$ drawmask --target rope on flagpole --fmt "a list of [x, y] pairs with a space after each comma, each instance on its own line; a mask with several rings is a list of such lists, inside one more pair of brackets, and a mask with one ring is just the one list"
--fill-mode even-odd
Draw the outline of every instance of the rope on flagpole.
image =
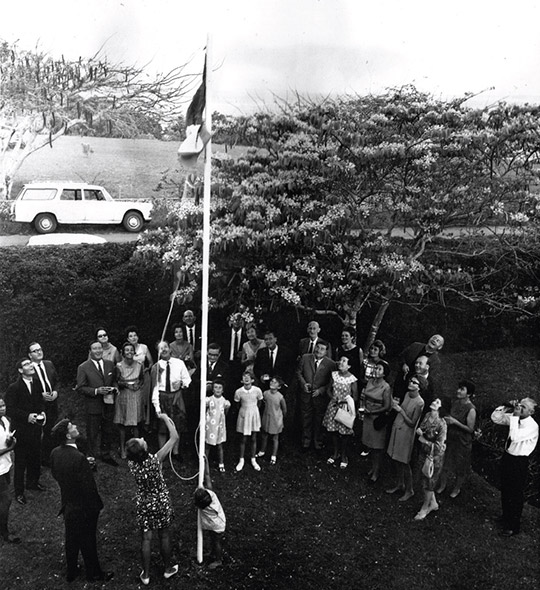
[[178, 278], [177, 281], [175, 289], [172, 294], [171, 299], [169, 310], [164, 326], [161, 338], [161, 341], [165, 340], [165, 336], [167, 331], [169, 322], [171, 317], [176, 297], [176, 294], [180, 285], [180, 278]]

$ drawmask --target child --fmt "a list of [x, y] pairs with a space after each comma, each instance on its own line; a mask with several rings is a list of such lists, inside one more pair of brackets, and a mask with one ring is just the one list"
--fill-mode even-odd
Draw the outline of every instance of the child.
[[237, 421], [236, 429], [242, 436], [240, 446], [240, 458], [235, 471], [241, 471], [244, 466], [244, 456], [247, 439], [251, 436], [251, 463], [256, 472], [261, 469], [256, 460], [257, 433], [260, 429], [261, 423], [260, 415], [258, 407], [258, 402], [262, 400], [263, 396], [261, 389], [253, 385], [254, 378], [250, 371], [245, 371], [242, 376], [243, 387], [236, 390], [233, 401], [241, 403]]
[[226, 526], [226, 520], [224, 512], [220, 502], [217, 496], [212, 490], [212, 485], [208, 467], [208, 459], [205, 457], [205, 487], [201, 487], [197, 488], [194, 494], [194, 501], [195, 505], [199, 510], [202, 530], [209, 531], [211, 546], [211, 551], [209, 569], [215, 569], [222, 565], [222, 539]]
[[283, 381], [275, 375], [270, 381], [269, 385], [270, 389], [264, 392], [263, 397], [265, 405], [262, 421], [262, 431], [261, 450], [257, 453], [257, 457], [265, 456], [269, 434], [272, 438], [272, 453], [270, 461], [270, 465], [275, 465], [277, 458], [277, 454], [279, 442], [279, 435], [282, 431], [287, 410], [285, 399], [279, 390], [283, 386]]
[[221, 473], [225, 472], [223, 449], [223, 444], [226, 440], [226, 427], [225, 416], [231, 405], [231, 403], [223, 397], [224, 383], [219, 380], [213, 381], [213, 395], [206, 398], [206, 456], [209, 456], [210, 447], [216, 447], [218, 458], [218, 468]]

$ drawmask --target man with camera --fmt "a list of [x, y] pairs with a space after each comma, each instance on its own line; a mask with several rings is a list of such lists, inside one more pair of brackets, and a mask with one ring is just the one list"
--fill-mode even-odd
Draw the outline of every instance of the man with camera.
[[7, 414], [11, 417], [13, 430], [17, 432], [17, 444], [14, 450], [14, 489], [16, 501], [22, 505], [28, 503], [25, 494], [25, 474], [26, 476], [26, 489], [43, 492], [46, 488], [39, 483], [41, 464], [41, 450], [42, 428], [46, 418], [41, 388], [34, 378], [36, 370], [32, 361], [27, 358], [20, 359], [16, 366], [20, 378], [8, 387], [5, 398], [7, 409]]
[[99, 431], [101, 434], [101, 458], [103, 462], [116, 467], [118, 463], [111, 455], [111, 448], [114, 429], [114, 403], [117, 390], [113, 385], [115, 378], [114, 363], [103, 358], [103, 349], [100, 342], [90, 342], [90, 357], [77, 368], [77, 391], [84, 396], [86, 408], [86, 434], [88, 445], [87, 454], [90, 461], [98, 455], [97, 443]]
[[509, 431], [505, 451], [501, 460], [501, 493], [502, 517], [496, 520], [502, 525], [501, 535], [507, 537], [519, 534], [522, 509], [524, 504], [524, 492], [527, 480], [529, 457], [537, 445], [539, 434], [539, 425], [532, 417], [538, 402], [528, 397], [518, 401], [512, 401], [495, 409], [491, 416], [491, 420], [496, 424], [509, 426]]

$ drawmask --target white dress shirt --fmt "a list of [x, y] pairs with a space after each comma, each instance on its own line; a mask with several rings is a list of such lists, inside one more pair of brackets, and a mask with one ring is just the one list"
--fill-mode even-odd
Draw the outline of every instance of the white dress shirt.
[[156, 382], [153, 389], [152, 396], [152, 403], [157, 413], [161, 413], [159, 398], [159, 391], [165, 392], [167, 387], [166, 380], [166, 373], [167, 363], [170, 363], [170, 374], [171, 394], [181, 389], [186, 388], [191, 384], [191, 377], [185, 363], [179, 359], [172, 357], [167, 361], [161, 358], [158, 362], [158, 372]]
[[509, 436], [508, 434], [509, 444], [505, 451], [514, 456], [529, 456], [535, 448], [539, 437], [539, 427], [537, 422], [530, 416], [520, 420], [519, 416], [515, 416], [508, 412], [508, 408], [504, 406], [500, 406], [493, 411], [490, 419], [496, 424], [509, 426]]

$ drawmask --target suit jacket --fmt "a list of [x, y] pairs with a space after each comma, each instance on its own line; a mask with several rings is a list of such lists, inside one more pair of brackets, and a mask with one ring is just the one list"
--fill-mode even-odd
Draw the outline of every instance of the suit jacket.
[[41, 385], [36, 376], [32, 381], [32, 392], [31, 394], [21, 375], [18, 380], [10, 385], [7, 390], [5, 399], [6, 405], [6, 414], [12, 419], [12, 429], [17, 431], [16, 436], [19, 443], [29, 436], [41, 434], [41, 425], [31, 424], [27, 421], [30, 413], [41, 413], [44, 409], [44, 402], [41, 392]]
[[301, 386], [301, 392], [305, 393], [304, 385], [309, 384], [312, 386], [312, 391], [319, 389], [324, 389], [326, 394], [326, 389], [330, 383], [332, 371], [336, 370], [336, 363], [327, 357], [322, 357], [318, 369], [316, 366], [316, 360], [314, 354], [305, 354], [301, 357], [296, 374]]
[[[224, 382], [224, 395], [227, 399], [231, 400], [230, 373], [228, 363], [224, 361], [220, 357], [214, 366], [212, 371], [208, 362], [207, 365], [207, 382], [218, 379]], [[190, 390], [189, 397], [198, 400], [199, 396], [201, 376], [201, 368], [198, 367], [192, 377], [192, 386]], [[207, 395], [212, 395], [212, 389], [208, 386], [206, 391]]]
[[[201, 329], [199, 324], [195, 322], [194, 329], [194, 333], [195, 339], [193, 343], [192, 343], [194, 351], [201, 351]], [[188, 336], [187, 326], [183, 325], [182, 327], [184, 338], [186, 342], [190, 342]]]
[[59, 514], [71, 509], [79, 509], [86, 513], [97, 513], [103, 508], [103, 503], [97, 489], [93, 474], [86, 458], [77, 448], [69, 445], [62, 445], [53, 449], [51, 456], [51, 473], [60, 486], [61, 496], [61, 508]]
[[[223, 338], [221, 342], [221, 348], [222, 352], [221, 357], [224, 361], [230, 362], [232, 328], [229, 328], [225, 333]], [[238, 352], [233, 362], [241, 363], [241, 356], [243, 344], [247, 341], [246, 330], [244, 326], [241, 331], [240, 339], [239, 343]]]
[[271, 377], [280, 376], [288, 386], [294, 372], [295, 361], [292, 353], [285, 347], [278, 344], [277, 354], [272, 367], [270, 360], [269, 348], [262, 348], [257, 351], [254, 366], [254, 372], [256, 377], [261, 381], [261, 376], [267, 374]]
[[[299, 345], [299, 358], [303, 355], [308, 353], [311, 338], [307, 337], [301, 339]], [[328, 346], [326, 356], [331, 359], [332, 357], [332, 348], [330, 343], [327, 340]], [[316, 342], [321, 339], [317, 338]]]
[[85, 396], [86, 406], [86, 412], [89, 414], [102, 414], [104, 404], [102, 395], [96, 395], [96, 389], [103, 386], [113, 386], [115, 379], [115, 369], [113, 361], [103, 360], [104, 375], [102, 376], [92, 360], [89, 359], [79, 365], [77, 372], [77, 391]]
[[[59, 379], [58, 374], [52, 362], [48, 360], [42, 360], [46, 375], [53, 391], [57, 390]], [[47, 408], [53, 408], [57, 415], [58, 397], [56, 400], [50, 401], [45, 400], [45, 410], [47, 413]], [[39, 377], [39, 370], [36, 366], [36, 375], [34, 379], [36, 383], [43, 391], [40, 378]]]

